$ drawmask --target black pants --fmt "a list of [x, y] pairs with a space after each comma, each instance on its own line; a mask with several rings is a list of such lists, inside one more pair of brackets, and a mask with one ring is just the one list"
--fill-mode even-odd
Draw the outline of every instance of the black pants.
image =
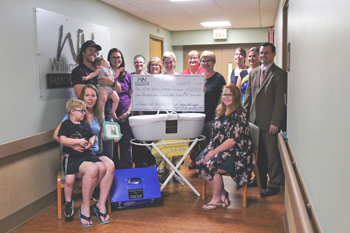
[[135, 165], [135, 168], [146, 167], [148, 167], [156, 164], [155, 158], [154, 157], [151, 152], [146, 146], [142, 146], [132, 145], [132, 153], [133, 161]]

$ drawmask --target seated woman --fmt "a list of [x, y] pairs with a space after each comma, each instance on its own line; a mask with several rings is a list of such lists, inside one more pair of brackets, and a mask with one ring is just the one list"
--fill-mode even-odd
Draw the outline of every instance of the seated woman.
[[220, 207], [228, 208], [229, 204], [228, 194], [223, 185], [222, 174], [228, 172], [237, 184], [237, 189], [242, 188], [249, 179], [253, 168], [254, 160], [254, 149], [250, 132], [249, 123], [245, 111], [241, 105], [241, 91], [235, 84], [229, 84], [223, 87], [222, 100], [217, 109], [216, 117], [212, 126], [212, 137], [210, 143], [197, 158], [196, 162], [200, 175], [203, 176], [210, 185], [213, 195], [212, 200], [201, 208], [205, 211], [212, 211]]
[[[111, 187], [114, 175], [114, 164], [111, 159], [103, 154], [99, 153], [99, 142], [100, 136], [104, 137], [100, 130], [103, 122], [102, 111], [98, 92], [95, 86], [88, 84], [81, 89], [81, 91], [79, 99], [85, 102], [86, 106], [86, 112], [84, 120], [86, 120], [90, 125], [95, 136], [95, 142], [90, 148], [99, 158], [102, 162], [103, 166], [99, 167], [97, 178], [97, 183], [94, 183], [92, 189], [87, 189], [84, 187], [90, 187], [91, 178], [84, 174], [82, 177], [83, 185], [82, 189], [83, 197], [83, 203], [81, 207], [81, 215], [85, 217], [81, 219], [81, 225], [86, 226], [92, 226], [93, 224], [90, 213], [90, 200], [93, 189], [98, 183], [100, 186], [100, 194], [98, 202], [94, 206], [94, 210], [100, 223], [105, 224], [110, 222], [110, 217], [106, 208], [106, 203], [110, 188]], [[60, 139], [56, 136], [61, 126], [62, 122], [56, 129], [54, 133], [54, 137], [60, 144]], [[66, 202], [71, 202], [71, 197], [67, 197]], [[68, 116], [66, 115], [63, 120], [64, 122]], [[79, 151], [79, 148], [75, 149]]]

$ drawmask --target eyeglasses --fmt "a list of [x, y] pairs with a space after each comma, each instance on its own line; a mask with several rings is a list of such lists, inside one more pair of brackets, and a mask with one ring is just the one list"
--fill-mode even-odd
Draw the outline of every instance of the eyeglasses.
[[86, 110], [84, 109], [80, 110], [76, 109], [73, 110], [76, 111], [83, 113], [81, 114], [86, 114]]
[[135, 65], [140, 65], [144, 64], [144, 62], [134, 62]]
[[114, 60], [121, 59], [121, 57], [119, 56], [115, 57], [112, 57], [109, 59]]
[[230, 98], [234, 95], [230, 94], [226, 94], [222, 93], [221, 96], [224, 97], [228, 97]]
[[156, 67], [161, 65], [158, 64], [152, 64], [150, 66]]
[[214, 60], [210, 59], [208, 60], [201, 60], [201, 63], [208, 63]]

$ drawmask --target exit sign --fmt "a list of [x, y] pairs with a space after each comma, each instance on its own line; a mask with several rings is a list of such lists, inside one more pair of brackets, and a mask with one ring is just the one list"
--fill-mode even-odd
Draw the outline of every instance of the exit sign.
[[213, 39], [227, 39], [227, 29], [213, 29]]

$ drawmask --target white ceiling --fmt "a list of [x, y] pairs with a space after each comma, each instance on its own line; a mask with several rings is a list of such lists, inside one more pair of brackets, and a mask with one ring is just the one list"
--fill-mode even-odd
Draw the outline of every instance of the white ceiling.
[[171, 2], [168, 0], [99, 0], [138, 17], [161, 27], [171, 31], [192, 30], [198, 30], [207, 29], [199, 23], [211, 21], [229, 21], [232, 26], [227, 28], [248, 28], [273, 26], [276, 14], [278, 8], [279, 0], [196, 0], [185, 2]]

